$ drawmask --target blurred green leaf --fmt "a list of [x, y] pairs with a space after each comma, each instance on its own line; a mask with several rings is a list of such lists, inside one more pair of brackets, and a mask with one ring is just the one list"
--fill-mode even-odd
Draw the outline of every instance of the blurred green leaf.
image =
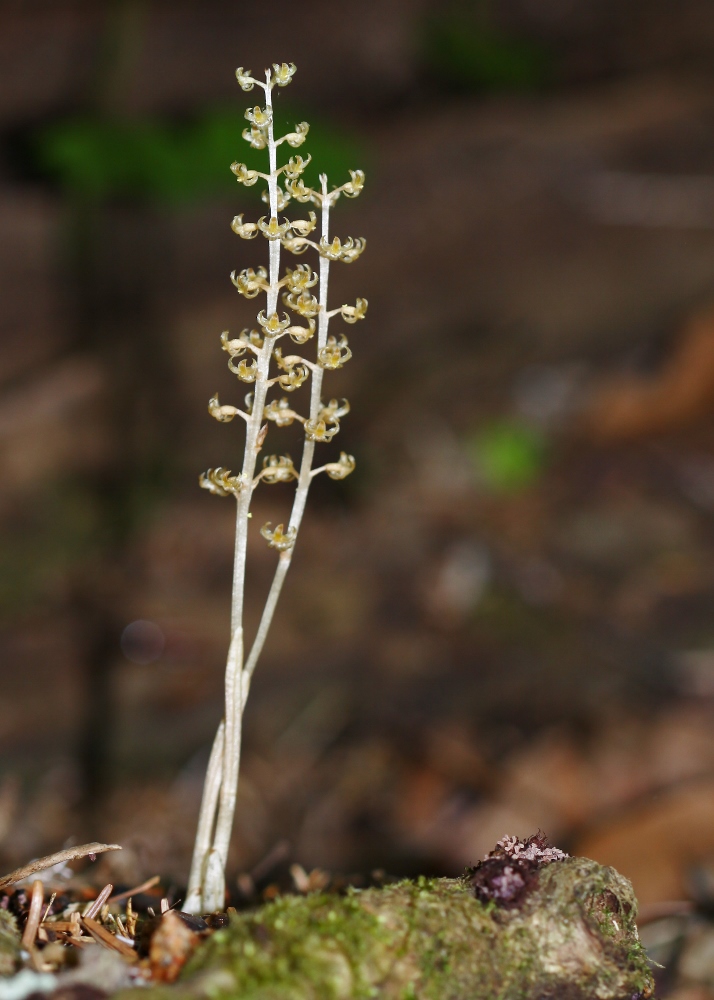
[[546, 442], [542, 434], [527, 426], [507, 421], [496, 421], [478, 431], [468, 442], [468, 448], [479, 478], [492, 490], [502, 492], [512, 492], [526, 487], [538, 479], [543, 471], [546, 459]]
[[489, 90], [538, 90], [548, 83], [552, 76], [552, 57], [544, 47], [532, 41], [510, 37], [490, 24], [486, 19], [461, 9], [447, 8], [442, 14], [427, 19], [423, 36], [423, 54], [427, 67], [438, 74], [442, 81], [451, 86], [470, 91]]
[[[190, 124], [174, 124], [159, 120], [106, 119], [86, 117], [57, 122], [41, 130], [33, 143], [39, 168], [67, 190], [98, 200], [119, 197], [171, 204], [185, 203], [209, 197], [229, 196], [236, 191], [236, 181], [229, 169], [230, 163], [238, 159], [254, 169], [267, 170], [267, 152], [252, 150], [240, 135], [247, 124], [240, 111], [219, 109], [207, 112]], [[319, 173], [326, 172], [332, 183], [340, 183], [348, 177], [348, 170], [364, 166], [364, 154], [358, 142], [324, 123], [314, 123], [301, 154], [310, 153], [314, 159], [305, 174], [307, 184], [315, 184]], [[276, 117], [276, 126], [283, 132], [305, 116], [282, 107]], [[260, 197], [262, 186], [247, 190]]]
[[25, 504], [15, 515], [4, 533], [0, 554], [0, 621], [11, 615], [20, 613], [61, 588], [68, 572], [90, 556], [95, 547], [98, 526], [96, 509], [87, 493], [64, 483], [55, 483]]

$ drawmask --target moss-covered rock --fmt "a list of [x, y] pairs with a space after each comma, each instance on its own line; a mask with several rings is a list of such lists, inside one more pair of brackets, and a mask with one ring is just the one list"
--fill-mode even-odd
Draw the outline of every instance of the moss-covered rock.
[[[372, 997], [423, 1000], [630, 1000], [652, 996], [652, 977], [635, 928], [636, 902], [629, 882], [613, 870], [586, 859], [572, 858], [542, 866], [530, 892], [519, 907], [505, 908], [477, 900], [468, 879], [445, 879], [402, 882], [384, 888], [350, 892], [345, 898], [321, 894], [283, 897], [253, 913], [239, 916], [200, 947], [186, 968], [177, 991], [184, 996], [231, 1000], [348, 1000]], [[142, 992], [143, 1000], [161, 1000], [169, 995], [165, 987]]]

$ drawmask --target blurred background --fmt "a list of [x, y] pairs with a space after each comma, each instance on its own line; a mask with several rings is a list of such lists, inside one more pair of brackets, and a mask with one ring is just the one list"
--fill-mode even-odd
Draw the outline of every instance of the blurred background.
[[[357, 166], [368, 172], [363, 197], [337, 206], [335, 232], [368, 238], [368, 250], [353, 267], [333, 266], [332, 303], [369, 298], [368, 321], [349, 330], [354, 360], [327, 379], [326, 394], [349, 398], [353, 410], [325, 456], [353, 452], [358, 471], [343, 483], [316, 481], [280, 608], [251, 692], [231, 875], [269, 881], [282, 863], [366, 878], [375, 867], [397, 875], [457, 874], [507, 834], [529, 835], [540, 827], [561, 847], [614, 865], [633, 880], [660, 960], [682, 953], [693, 998], [714, 980], [713, 932], [703, 916], [714, 895], [714, 10], [706, 0], [511, 0], [273, 3], [267, 8], [212, 0], [4, 0], [0, 18], [0, 862], [8, 868], [73, 840], [109, 839], [125, 846], [102, 870], [124, 885], [157, 873], [183, 883], [210, 744], [220, 715], [229, 615], [234, 505], [197, 489], [200, 470], [240, 464], [243, 429], [207, 417], [209, 396], [240, 405], [245, 389], [227, 370], [218, 335], [253, 324], [255, 312], [228, 281], [231, 269], [265, 264], [265, 245], [237, 240], [228, 226], [235, 213], [260, 214], [259, 190], [239, 188], [227, 167], [235, 159], [261, 163], [241, 139], [247, 96], [236, 85], [233, 69], [295, 60], [298, 76], [277, 98], [278, 121], [312, 123], [306, 151], [336, 184]], [[254, 627], [276, 562], [257, 529], [285, 518], [291, 489], [277, 485], [259, 490], [250, 550], [248, 620]], [[271, 430], [272, 450], [298, 450], [290, 431]]]

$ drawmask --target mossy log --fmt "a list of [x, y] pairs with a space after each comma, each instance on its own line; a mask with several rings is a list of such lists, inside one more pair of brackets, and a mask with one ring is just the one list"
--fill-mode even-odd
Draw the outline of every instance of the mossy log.
[[[403, 881], [383, 888], [351, 892], [342, 897], [323, 894], [283, 897], [252, 913], [239, 915], [200, 947], [184, 970], [181, 981], [169, 989], [174, 997], [209, 997], [213, 1000], [340, 1000], [371, 997], [422, 1000], [642, 1000], [652, 995], [652, 976], [635, 928], [636, 903], [630, 883], [615, 871], [580, 857], [541, 866], [526, 897], [516, 907], [506, 908], [476, 899], [469, 878]], [[142, 991], [142, 1000], [163, 1000], [170, 995], [167, 986]]]

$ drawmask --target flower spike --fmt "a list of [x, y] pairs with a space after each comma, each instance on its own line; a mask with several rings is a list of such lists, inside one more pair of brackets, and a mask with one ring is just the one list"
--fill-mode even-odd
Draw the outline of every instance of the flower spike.
[[[231, 274], [232, 284], [246, 300], [266, 294], [253, 329], [246, 326], [236, 337], [224, 330], [220, 340], [231, 372], [250, 386], [243, 409], [221, 403], [217, 392], [208, 403], [209, 414], [220, 423], [232, 423], [238, 416], [246, 425], [242, 468], [236, 476], [222, 466], [202, 473], [199, 486], [218, 496], [234, 495], [237, 505], [231, 637], [226, 669], [225, 714], [211, 752], [194, 853], [184, 907], [190, 913], [216, 912], [225, 906], [225, 870], [233, 824], [240, 755], [241, 721], [253, 672], [262, 651], [301, 524], [312, 477], [324, 471], [331, 479], [342, 479], [354, 470], [354, 458], [346, 453], [313, 469], [317, 444], [333, 442], [350, 407], [346, 400], [323, 400], [323, 385], [329, 371], [341, 367], [352, 356], [346, 338], [330, 330], [331, 320], [339, 316], [349, 325], [365, 318], [367, 299], [329, 309], [327, 292], [331, 263], [355, 261], [366, 247], [364, 239], [330, 237], [330, 212], [342, 196], [354, 199], [363, 189], [364, 173], [352, 169], [346, 182], [331, 188], [323, 173], [314, 189], [303, 180], [312, 157], [296, 153], [309, 136], [309, 124], [303, 122], [276, 138], [274, 88], [288, 85], [296, 72], [294, 63], [276, 63], [266, 70], [262, 82], [240, 66], [236, 72], [237, 83], [246, 93], [259, 86], [261, 99], [246, 110], [243, 137], [253, 149], [267, 151], [265, 172], [236, 160], [230, 169], [238, 182], [252, 188], [260, 179], [265, 213], [256, 221], [246, 221], [243, 214], [235, 215], [230, 228], [242, 239], [251, 240], [262, 234], [268, 242], [266, 266], [240, 267]], [[251, 503], [258, 484], [295, 483], [292, 511], [282, 524], [265, 524], [259, 531], [270, 547], [279, 554], [278, 566], [251, 649], [243, 646], [246, 566], [251, 547]], [[296, 467], [289, 455], [267, 454], [264, 448], [270, 432], [297, 424], [303, 428], [301, 460]], [[298, 263], [281, 271], [284, 250], [298, 256], [310, 250], [320, 255], [320, 268]], [[288, 395], [309, 381], [304, 416]], [[286, 217], [291, 203], [304, 205], [296, 220]], [[287, 352], [298, 343], [304, 356]]]

